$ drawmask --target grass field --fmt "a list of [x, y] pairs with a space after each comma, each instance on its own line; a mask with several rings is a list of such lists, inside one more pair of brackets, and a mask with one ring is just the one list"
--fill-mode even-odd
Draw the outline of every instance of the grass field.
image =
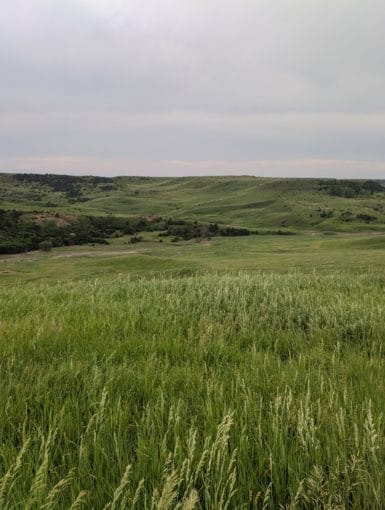
[[0, 256], [0, 282], [12, 284], [16, 281], [37, 281], [54, 282], [73, 279], [109, 278], [126, 274], [132, 277], [156, 274], [183, 275], [207, 271], [232, 272], [242, 271], [283, 272], [320, 272], [337, 271], [360, 272], [383, 270], [385, 254], [385, 235], [376, 234], [340, 235], [255, 236], [235, 238], [214, 238], [210, 241], [197, 242], [193, 241], [175, 243], [167, 241], [160, 243], [157, 235], [149, 233], [144, 235], [145, 241], [135, 245], [127, 244], [126, 239], [116, 239], [108, 246], [95, 247], [83, 246], [53, 249], [50, 253], [32, 252], [25, 254]]
[[[286, 228], [297, 231], [311, 230], [347, 232], [369, 230], [385, 231], [384, 187], [377, 184], [380, 191], [372, 193], [363, 189], [357, 193], [354, 186], [361, 186], [364, 181], [339, 181], [335, 184], [327, 184], [334, 181], [314, 179], [276, 179], [245, 176], [241, 177], [196, 177], [174, 178], [120, 177], [96, 183], [86, 177], [80, 178], [67, 176], [64, 184], [59, 180], [64, 176], [53, 176], [45, 185], [42, 176], [30, 176], [26, 181], [9, 174], [0, 174], [0, 202], [2, 208], [7, 209], [59, 211], [74, 214], [162, 215], [179, 218], [264, 229], [275, 228]], [[371, 219], [366, 222], [360, 215]], [[329, 190], [330, 186], [334, 186], [335, 190]]]
[[150, 278], [133, 280], [124, 276], [113, 279], [55, 285], [38, 284], [3, 286], [0, 298], [1, 319], [0, 458], [0, 504], [2, 508], [207, 508], [211, 509], [234, 508], [383, 508], [385, 499], [384, 390], [385, 272], [381, 271], [360, 274], [331, 272], [320, 274], [210, 274], [186, 277]]
[[[33, 210], [47, 201], [50, 209], [92, 213], [145, 214], [163, 214], [250, 226], [291, 228], [297, 235], [255, 235], [172, 242], [154, 232], [143, 232], [144, 241], [130, 245], [128, 236], [109, 239], [110, 245], [64, 247], [0, 257], [0, 509], [95, 509], [210, 510], [379, 509], [385, 508], [385, 386], [384, 340], [385, 336], [385, 237], [380, 194], [353, 198], [326, 196], [310, 181], [243, 178], [169, 179], [121, 179], [93, 184], [81, 179], [81, 197], [88, 199], [71, 203], [66, 193], [18, 181], [13, 194], [7, 176], [0, 176], [1, 207]], [[357, 215], [375, 210], [379, 217], [369, 224], [357, 221]], [[326, 207], [334, 211], [332, 216], [319, 213]], [[66, 189], [77, 196], [72, 180]]]

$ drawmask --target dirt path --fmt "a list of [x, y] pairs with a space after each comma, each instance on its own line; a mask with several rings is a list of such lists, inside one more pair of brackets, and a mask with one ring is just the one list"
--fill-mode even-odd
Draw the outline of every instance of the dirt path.
[[130, 254], [142, 253], [148, 251], [147, 249], [142, 249], [138, 250], [131, 250], [109, 251], [95, 251], [73, 252], [68, 252], [53, 256], [52, 258], [69, 258], [73, 257], [92, 256], [110, 256], [110, 255], [114, 256]]

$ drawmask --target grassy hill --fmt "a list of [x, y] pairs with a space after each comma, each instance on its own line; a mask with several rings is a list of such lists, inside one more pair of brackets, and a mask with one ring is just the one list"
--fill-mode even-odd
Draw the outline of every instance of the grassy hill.
[[[55, 244], [52, 249], [0, 254], [0, 409], [0, 508], [67, 508], [179, 510], [220, 509], [382, 509], [385, 505], [384, 343], [385, 283], [385, 196], [383, 182], [229, 177], [183, 178], [178, 179], [126, 177], [113, 178], [0, 174], [0, 234], [11, 239], [70, 236], [71, 243]], [[169, 227], [206, 228], [211, 223], [256, 229], [265, 235], [173, 237], [151, 228], [157, 221]], [[269, 235], [267, 231], [295, 231], [301, 235]], [[139, 227], [136, 222], [143, 223], [139, 243], [131, 238]], [[106, 244], [96, 242], [99, 234], [109, 238]]]
[[194, 177], [172, 178], [128, 177], [107, 178], [28, 174], [0, 174], [0, 207], [6, 209], [33, 210], [97, 215], [101, 214], [134, 215], [162, 215], [180, 218], [265, 229], [274, 228], [285, 228], [298, 231], [309, 230], [334, 231], [344, 232], [385, 229], [385, 188], [381, 181], [357, 181], [314, 179], [276, 179], [245, 176], [241, 177]]

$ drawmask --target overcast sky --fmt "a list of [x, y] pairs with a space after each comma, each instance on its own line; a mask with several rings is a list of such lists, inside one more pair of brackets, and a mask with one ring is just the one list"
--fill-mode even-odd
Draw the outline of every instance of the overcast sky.
[[172, 175], [233, 174], [356, 177], [385, 177], [385, 0], [0, 0], [0, 171], [28, 170], [111, 175], [122, 174]]

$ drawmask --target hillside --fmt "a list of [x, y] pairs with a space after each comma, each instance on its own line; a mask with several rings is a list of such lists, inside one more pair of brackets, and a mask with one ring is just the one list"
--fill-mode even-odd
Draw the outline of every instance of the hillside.
[[349, 232], [385, 229], [385, 188], [382, 181], [307, 179], [276, 179], [245, 176], [237, 177], [194, 177], [172, 178], [128, 177], [88, 177], [30, 174], [0, 174], [0, 208], [29, 211], [39, 211], [94, 215], [113, 214], [127, 216], [155, 216], [160, 215], [186, 219], [264, 229], [273, 228], [285, 228], [297, 231], [311, 230]]

